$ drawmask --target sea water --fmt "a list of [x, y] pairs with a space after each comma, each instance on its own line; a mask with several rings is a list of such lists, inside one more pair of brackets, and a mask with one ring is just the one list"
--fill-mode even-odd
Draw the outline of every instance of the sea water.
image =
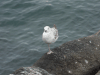
[[100, 0], [0, 0], [0, 75], [8, 75], [12, 73], [17, 69], [21, 68], [22, 67], [32, 66], [43, 54], [49, 51], [47, 44], [45, 44], [42, 40], [42, 34], [44, 30], [44, 26], [48, 26], [53, 27], [54, 23], [55, 24], [57, 28], [59, 33], [59, 37], [57, 41], [53, 44], [50, 45], [51, 50], [52, 49], [61, 45], [66, 42], [70, 41], [87, 36], [91, 35], [95, 33], [99, 30], [100, 30]]

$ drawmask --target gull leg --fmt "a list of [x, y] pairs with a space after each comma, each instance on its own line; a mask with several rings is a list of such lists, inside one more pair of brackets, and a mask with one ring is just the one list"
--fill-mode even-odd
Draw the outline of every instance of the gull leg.
[[48, 43], [49, 52], [46, 53], [49, 54], [53, 53], [50, 49], [49, 45]]

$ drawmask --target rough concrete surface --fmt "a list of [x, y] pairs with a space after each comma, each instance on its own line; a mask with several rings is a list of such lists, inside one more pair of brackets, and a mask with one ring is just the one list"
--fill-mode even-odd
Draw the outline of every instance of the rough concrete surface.
[[[60, 46], [53, 49], [52, 50], [54, 53], [46, 55], [48, 54], [46, 52], [31, 68], [31, 72], [30, 69], [26, 70], [25, 69], [21, 70], [20, 70], [21, 68], [17, 70], [12, 74], [16, 75], [94, 75], [100, 70], [100, 32], [99, 30], [96, 34], [86, 37], [75, 40], [68, 42], [65, 43]], [[35, 71], [40, 73], [38, 74], [28, 74], [34, 72], [32, 68], [33, 67], [34, 67], [38, 70], [36, 71], [35, 69]], [[23, 74], [20, 73], [23, 71], [28, 71], [27, 72], [27, 74], [24, 72], [23, 73]], [[46, 74], [43, 74], [44, 73]]]

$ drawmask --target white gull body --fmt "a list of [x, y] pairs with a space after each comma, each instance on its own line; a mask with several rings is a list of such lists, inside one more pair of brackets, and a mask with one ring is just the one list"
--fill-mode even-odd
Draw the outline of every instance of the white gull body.
[[50, 26], [45, 26], [44, 29], [44, 33], [43, 31], [42, 37], [43, 41], [48, 44], [49, 50], [50, 51], [46, 54], [50, 54], [53, 53], [50, 49], [49, 45], [52, 43], [54, 43], [58, 38], [58, 31], [56, 27], [56, 26], [55, 24], [53, 28], [48, 27]]

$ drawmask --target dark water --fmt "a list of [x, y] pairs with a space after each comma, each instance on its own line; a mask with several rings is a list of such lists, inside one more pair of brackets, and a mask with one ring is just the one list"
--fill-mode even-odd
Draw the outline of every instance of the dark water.
[[55, 23], [59, 31], [59, 38], [55, 43], [51, 45], [51, 49], [55, 47], [59, 46], [64, 43], [68, 41], [69, 41], [87, 36], [93, 34], [99, 30], [100, 30], [100, 0], [0, 0], [0, 75], [7, 75], [11, 73], [17, 69], [21, 67], [23, 67], [32, 66], [42, 55], [48, 51], [48, 47], [47, 46], [42, 40], [43, 27], [47, 25], [51, 27], [54, 25]]

